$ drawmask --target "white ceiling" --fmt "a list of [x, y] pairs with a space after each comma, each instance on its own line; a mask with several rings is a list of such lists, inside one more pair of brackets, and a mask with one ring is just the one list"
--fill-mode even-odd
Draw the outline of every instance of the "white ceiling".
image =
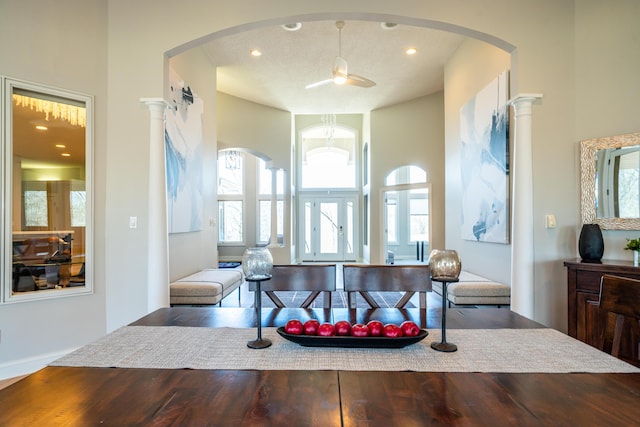
[[[362, 113], [443, 90], [444, 64], [465, 38], [461, 35], [419, 27], [399, 25], [392, 29], [383, 29], [380, 22], [364, 21], [346, 21], [342, 34], [342, 57], [347, 60], [349, 73], [360, 75], [377, 82], [376, 87], [366, 88], [333, 84], [307, 89], [305, 85], [330, 78], [334, 59], [338, 54], [338, 32], [335, 21], [303, 22], [299, 31], [286, 31], [280, 25], [261, 28], [215, 39], [202, 47], [207, 57], [217, 68], [217, 90], [248, 100], [297, 114]], [[419, 52], [411, 57], [404, 52], [410, 47], [415, 47]], [[260, 49], [263, 54], [259, 57], [250, 56], [251, 49]]]

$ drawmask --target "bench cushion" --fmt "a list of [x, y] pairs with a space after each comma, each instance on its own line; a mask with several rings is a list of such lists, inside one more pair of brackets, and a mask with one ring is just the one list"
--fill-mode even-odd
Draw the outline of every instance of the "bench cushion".
[[224, 269], [205, 269], [175, 281], [170, 284], [170, 305], [177, 305], [184, 304], [189, 305], [205, 305], [216, 304], [240, 286], [243, 280], [242, 272], [238, 270]]
[[[504, 283], [495, 282], [478, 275], [464, 271], [460, 274], [458, 282], [448, 284], [447, 289], [447, 299], [452, 303], [458, 305], [506, 305], [510, 304], [510, 287]], [[438, 294], [442, 295], [442, 284], [439, 282], [433, 282], [432, 287]]]

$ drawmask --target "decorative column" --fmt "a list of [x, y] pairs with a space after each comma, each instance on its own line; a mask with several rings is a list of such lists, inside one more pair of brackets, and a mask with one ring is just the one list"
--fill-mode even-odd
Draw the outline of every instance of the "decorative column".
[[140, 100], [149, 108], [150, 114], [149, 174], [148, 203], [148, 238], [147, 278], [148, 312], [152, 312], [158, 308], [169, 306], [169, 280], [167, 202], [167, 198], [165, 167], [165, 143], [164, 139], [165, 123], [165, 111], [169, 105], [163, 98], [144, 98]]
[[271, 225], [271, 232], [270, 247], [279, 247], [277, 236], [277, 176], [278, 168], [271, 168]]
[[515, 117], [514, 121], [515, 125], [514, 157], [512, 169], [513, 175], [512, 208], [511, 281], [511, 310], [531, 319], [534, 319], [534, 243], [533, 220], [533, 183], [532, 160], [532, 107], [534, 102], [542, 98], [542, 94], [521, 94], [510, 100], [509, 104], [514, 107]]

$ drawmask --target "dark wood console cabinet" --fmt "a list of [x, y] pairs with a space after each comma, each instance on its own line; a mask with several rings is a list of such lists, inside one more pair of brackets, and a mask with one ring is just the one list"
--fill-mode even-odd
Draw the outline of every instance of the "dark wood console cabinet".
[[601, 278], [605, 274], [609, 274], [637, 279], [640, 279], [640, 267], [634, 267], [632, 261], [603, 260], [599, 262], [584, 262], [578, 259], [565, 261], [564, 265], [568, 270], [567, 274], [568, 284], [568, 334], [573, 337], [598, 348], [602, 335], [604, 320], [598, 306]]

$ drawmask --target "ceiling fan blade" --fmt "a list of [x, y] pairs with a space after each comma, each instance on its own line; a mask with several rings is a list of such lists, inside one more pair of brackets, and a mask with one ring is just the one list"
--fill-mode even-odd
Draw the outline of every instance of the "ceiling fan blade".
[[333, 79], [329, 79], [321, 81], [320, 81], [313, 83], [310, 84], [304, 87], [307, 89], [313, 88], [333, 83]]
[[349, 74], [346, 83], [348, 85], [356, 86], [365, 88], [369, 88], [374, 86], [377, 84], [374, 82], [364, 77], [357, 75], [353, 74]]

